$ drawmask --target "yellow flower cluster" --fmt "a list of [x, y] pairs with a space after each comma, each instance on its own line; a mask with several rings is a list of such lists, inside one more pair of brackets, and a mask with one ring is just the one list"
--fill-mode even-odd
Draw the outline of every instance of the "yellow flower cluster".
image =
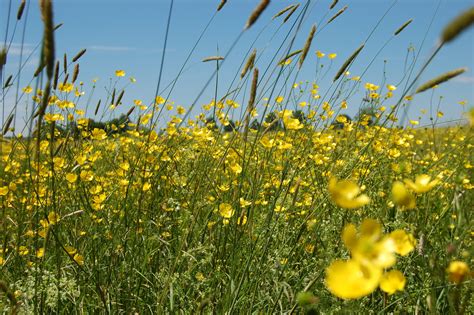
[[396, 261], [395, 253], [404, 256], [411, 252], [414, 248], [415, 244], [415, 240], [412, 235], [402, 230], [397, 230], [385, 235], [382, 232], [382, 227], [376, 220], [370, 219], [366, 219], [362, 222], [359, 230], [352, 224], [345, 226], [342, 235], [342, 240], [351, 253], [351, 259], [345, 261], [341, 260], [334, 261], [326, 270], [326, 287], [335, 295], [344, 299], [358, 299], [371, 293], [379, 286], [385, 292], [391, 294], [404, 289], [405, 283], [405, 279], [402, 273], [397, 270], [392, 270], [384, 273], [384, 270], [393, 266]]

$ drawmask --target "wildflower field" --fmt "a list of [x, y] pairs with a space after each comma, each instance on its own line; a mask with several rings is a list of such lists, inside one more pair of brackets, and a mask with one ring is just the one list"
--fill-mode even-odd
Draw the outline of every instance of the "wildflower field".
[[[474, 259], [473, 132], [474, 118], [473, 101], [460, 96], [459, 103], [440, 108], [435, 100], [423, 114], [429, 117], [429, 124], [420, 123], [420, 118], [403, 116], [420, 94], [443, 93], [443, 83], [466, 73], [467, 69], [454, 66], [431, 80], [421, 81], [421, 75], [442, 50], [448, 47], [474, 23], [474, 6], [467, 9], [446, 25], [430, 55], [419, 61], [410, 47], [407, 57], [413, 59], [402, 81], [366, 82], [363, 73], [351, 73], [351, 68], [365, 52], [370, 37], [359, 45], [339, 54], [317, 50], [318, 35], [351, 11], [344, 1], [300, 1], [285, 7], [277, 1], [254, 1], [254, 10], [240, 18], [245, 32], [268, 23], [277, 23], [286, 37], [269, 45], [281, 45], [269, 64], [259, 60], [265, 45], [248, 47], [232, 82], [218, 82], [227, 55], [194, 56], [191, 42], [189, 56], [216, 68], [211, 77], [202, 77], [205, 88], [217, 89], [213, 98], [180, 105], [173, 98], [184, 91], [157, 92], [151, 101], [137, 97], [124, 102], [128, 87], [136, 81], [122, 64], [111, 74], [110, 87], [103, 98], [92, 97], [97, 82], [81, 77], [79, 64], [88, 53], [85, 49], [70, 57], [57, 50], [54, 35], [62, 29], [55, 19], [54, 0], [11, 1], [10, 20], [21, 26], [26, 5], [40, 11], [44, 30], [38, 52], [40, 61], [29, 85], [18, 85], [21, 68], [8, 71], [9, 42], [0, 47], [1, 88], [3, 99], [17, 90], [31, 106], [24, 129], [19, 130], [16, 109], [25, 103], [17, 100], [13, 105], [2, 101], [3, 113], [0, 145], [0, 313], [5, 314], [103, 314], [307, 314], [358, 313], [474, 314], [472, 268]], [[331, 63], [334, 68], [316, 68], [316, 79], [297, 76], [301, 69], [313, 61]], [[439, 123], [450, 106], [463, 107], [463, 117], [448, 124]], [[310, 29], [299, 28], [313, 6], [323, 14]], [[390, 40], [411, 29], [412, 19], [389, 31]], [[213, 15], [232, 9], [231, 1], [216, 1]], [[322, 72], [331, 77], [326, 87], [318, 79]], [[218, 84], [230, 86], [226, 93], [218, 93]], [[359, 109], [355, 118], [346, 113], [350, 107]], [[303, 46], [294, 45], [294, 38], [304, 37]], [[171, 9], [162, 18], [171, 20]]]

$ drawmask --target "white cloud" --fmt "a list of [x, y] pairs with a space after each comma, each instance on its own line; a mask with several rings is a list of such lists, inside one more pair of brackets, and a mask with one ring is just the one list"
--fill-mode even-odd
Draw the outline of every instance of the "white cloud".
[[98, 45], [94, 45], [87, 48], [94, 51], [114, 52], [119, 52], [134, 51], [137, 49], [133, 47], [123, 46], [114, 46]]
[[458, 76], [460, 77], [453, 78], [453, 81], [458, 83], [469, 84], [474, 84], [474, 76]]
[[26, 43], [23, 46], [23, 52], [21, 43], [11, 43], [11, 44], [8, 49], [8, 55], [6, 56], [20, 56], [21, 53], [23, 53], [23, 56], [26, 56], [30, 54], [34, 51], [34, 46], [30, 44]]

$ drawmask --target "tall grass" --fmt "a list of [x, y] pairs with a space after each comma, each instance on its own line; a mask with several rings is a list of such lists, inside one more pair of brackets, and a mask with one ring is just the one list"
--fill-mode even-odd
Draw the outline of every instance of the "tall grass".
[[[95, 99], [93, 84], [85, 101], [77, 81], [81, 75], [78, 62], [87, 50], [81, 50], [71, 59], [55, 49], [54, 2], [40, 0], [44, 31], [43, 40], [23, 62], [23, 54], [16, 74], [7, 75], [2, 67], [2, 135], [0, 139], [0, 203], [1, 207], [0, 272], [0, 309], [5, 313], [286, 313], [468, 313], [473, 311], [471, 274], [465, 267], [472, 266], [473, 187], [472, 182], [472, 127], [463, 122], [443, 128], [432, 118], [430, 126], [420, 126], [415, 118], [409, 127], [399, 123], [399, 110], [409, 107], [414, 92], [429, 91], [463, 71], [449, 72], [418, 87], [419, 78], [445, 44], [449, 43], [472, 24], [472, 9], [449, 24], [441, 36], [442, 41], [422, 66], [412, 50], [407, 50], [405, 74], [395, 87], [387, 77], [377, 84], [362, 84], [362, 79], [347, 72], [368, 51], [363, 49], [397, 1], [393, 2], [360, 46], [343, 63], [329, 58], [327, 70], [322, 68], [323, 56], [311, 50], [321, 31], [351, 11], [334, 0], [327, 7], [310, 0], [283, 8], [271, 1], [260, 1], [225, 54], [204, 58], [195, 55], [196, 48], [220, 12], [232, 8], [220, 0], [176, 75], [164, 89], [163, 67], [170, 58], [166, 53], [175, 1], [170, 1], [154, 100], [122, 104], [127, 86], [119, 69], [107, 88], [105, 99]], [[395, 233], [406, 233], [408, 252], [397, 255], [384, 248], [407, 283], [393, 293], [378, 283], [365, 293], [367, 274], [389, 271], [358, 260], [357, 255], [372, 261], [373, 248], [394, 240]], [[192, 103], [182, 107], [172, 104], [174, 88], [192, 57], [217, 66]], [[245, 33], [263, 25], [235, 71], [232, 82], [219, 81], [219, 72]], [[335, 284], [347, 294], [362, 294], [344, 299], [333, 286], [331, 270], [339, 262], [360, 262], [365, 275], [343, 274], [348, 286], [356, 275], [363, 278], [349, 293], [345, 281]], [[370, 218], [377, 220], [382, 226], [375, 239], [349, 238], [349, 230]], [[30, 2], [21, 1], [12, 35], [7, 24], [4, 45], [6, 58], [18, 24], [27, 21]], [[41, 47], [37, 73], [25, 88], [20, 85], [24, 64]], [[258, 41], [272, 23], [279, 23], [267, 44], [277, 48], [267, 64], [261, 58], [269, 49]], [[302, 82], [301, 67], [311, 58], [318, 58], [314, 82]], [[411, 23], [411, 19], [393, 32], [361, 73], [362, 78], [384, 48]], [[194, 118], [195, 108], [208, 86], [216, 82], [215, 95]], [[302, 28], [313, 10], [325, 10], [320, 22], [306, 35]], [[359, 91], [365, 92], [356, 120], [343, 115], [347, 106], [356, 106], [354, 96]], [[28, 98], [25, 130], [17, 130], [17, 107]], [[328, 87], [317, 86], [326, 74], [334, 78]], [[444, 114], [432, 102], [430, 115], [440, 117]], [[5, 102], [6, 95], [16, 92], [14, 106]], [[267, 10], [277, 12], [269, 22], [262, 13]], [[228, 86], [224, 95], [219, 95], [219, 84]], [[298, 48], [296, 39], [306, 37], [306, 43]], [[10, 0], [8, 18], [15, 18]]]

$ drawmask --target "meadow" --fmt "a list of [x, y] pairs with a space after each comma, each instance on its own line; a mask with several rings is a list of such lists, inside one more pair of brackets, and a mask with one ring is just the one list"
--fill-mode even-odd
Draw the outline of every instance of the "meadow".
[[[0, 141], [0, 310], [1, 314], [87, 313], [126, 314], [315, 314], [352, 313], [469, 314], [474, 312], [472, 276], [474, 230], [473, 139], [474, 111], [468, 102], [462, 102], [465, 118], [449, 124], [438, 124], [444, 114], [434, 103], [427, 114], [431, 124], [423, 125], [413, 116], [403, 125], [400, 118], [418, 93], [435, 93], [447, 81], [465, 73], [465, 68], [452, 70], [423, 83], [418, 79], [440, 51], [474, 23], [474, 6], [447, 24], [433, 53], [424, 63], [413, 63], [404, 82], [395, 85], [390, 81], [371, 83], [348, 70], [364, 51], [364, 44], [345, 55], [332, 72], [332, 89], [327, 91], [315, 81], [291, 80], [309, 59], [332, 60], [336, 55], [315, 50], [311, 43], [322, 25], [335, 24], [348, 8], [336, 0], [323, 9], [328, 11], [322, 24], [307, 30], [297, 28], [312, 1], [281, 8], [267, 0], [255, 1], [255, 11], [250, 12], [244, 29], [254, 28], [264, 10], [274, 9], [273, 23], [292, 23], [279, 53], [268, 66], [259, 63], [259, 50], [250, 47], [235, 75], [235, 84], [228, 92], [200, 104], [177, 105], [171, 95], [158, 95], [152, 100], [135, 99], [132, 104], [121, 102], [131, 80], [124, 67], [115, 70], [112, 87], [104, 100], [86, 101], [90, 87], [78, 80], [84, 49], [73, 56], [62, 55], [55, 47], [54, 0], [39, 1], [44, 27], [40, 63], [30, 85], [18, 87], [34, 103], [24, 133], [14, 129], [14, 111], [5, 116]], [[15, 76], [1, 71], [3, 96], [15, 90]], [[214, 55], [203, 59], [217, 68], [207, 85], [212, 84], [226, 56]], [[307, 38], [303, 47], [292, 47], [292, 39], [303, 32]], [[410, 27], [411, 19], [390, 32], [394, 38]], [[349, 106], [361, 106], [356, 118], [345, 114]], [[12, 17], [21, 21], [25, 4], [23, 0]], [[8, 49], [1, 50], [0, 68], [7, 64]], [[216, 14], [226, 9], [227, 1], [216, 1]], [[354, 100], [354, 91], [363, 91], [363, 100]]]

